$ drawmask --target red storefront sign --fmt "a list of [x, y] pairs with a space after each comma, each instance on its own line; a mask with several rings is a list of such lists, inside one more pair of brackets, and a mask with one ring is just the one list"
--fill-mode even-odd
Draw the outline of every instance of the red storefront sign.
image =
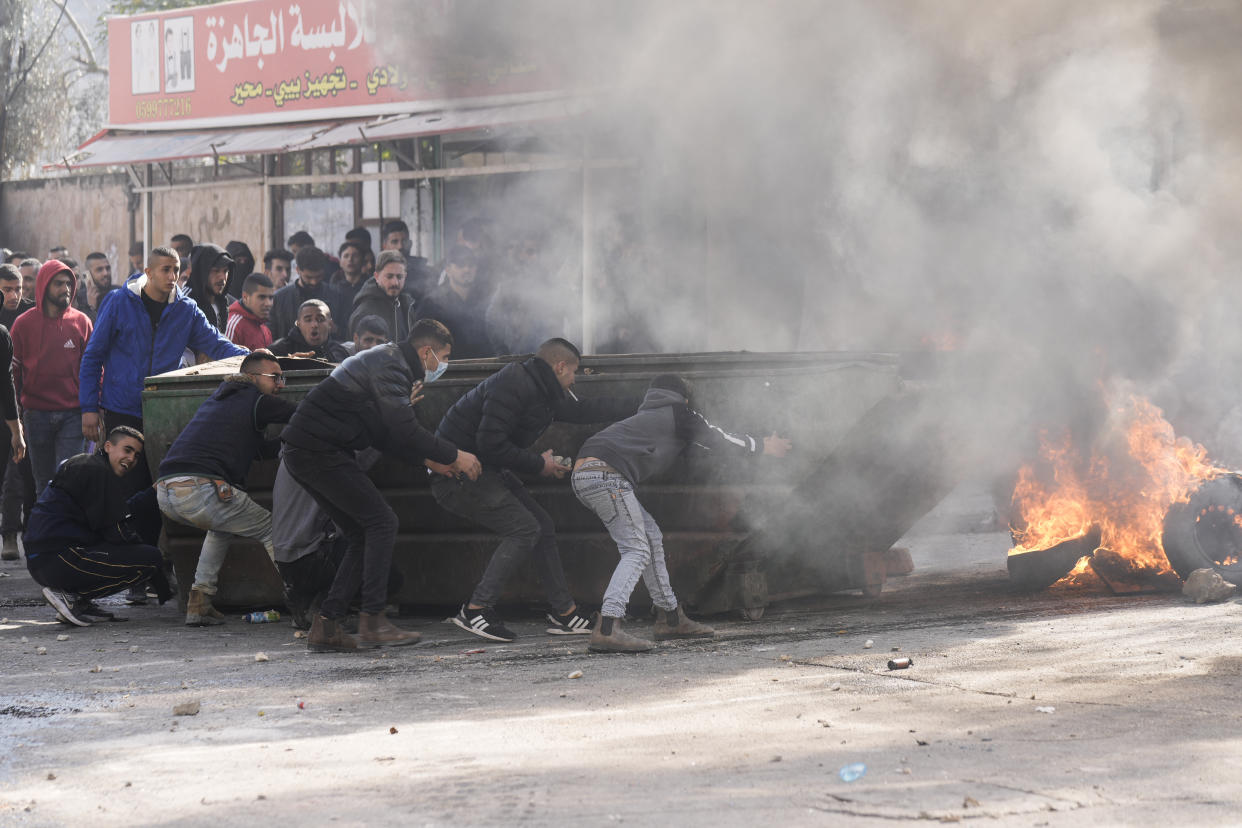
[[443, 107], [450, 102], [510, 100], [558, 88], [539, 48], [515, 46], [504, 53], [478, 54], [445, 33], [462, 31], [454, 22], [455, 2], [397, 2], [393, 0], [243, 0], [235, 2], [112, 19], [108, 23], [110, 62], [109, 108], [111, 126], [149, 129], [254, 124], [374, 115]]

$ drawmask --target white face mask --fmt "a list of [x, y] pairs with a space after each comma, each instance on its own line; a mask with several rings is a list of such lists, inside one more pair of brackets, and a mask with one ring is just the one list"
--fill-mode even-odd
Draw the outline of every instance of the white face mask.
[[443, 375], [448, 367], [448, 362], [439, 358], [433, 351], [431, 355], [436, 356], [437, 364], [436, 368], [429, 371], [425, 371], [424, 383], [428, 383], [433, 382]]

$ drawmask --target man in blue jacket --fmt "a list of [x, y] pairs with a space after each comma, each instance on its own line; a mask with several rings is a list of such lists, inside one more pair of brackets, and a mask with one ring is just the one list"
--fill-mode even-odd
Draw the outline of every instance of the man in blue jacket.
[[[249, 352], [231, 342], [209, 322], [195, 301], [176, 289], [180, 258], [172, 248], [159, 247], [152, 250], [144, 273], [127, 281], [123, 289], [111, 292], [103, 304], [81, 361], [79, 381], [79, 400], [82, 412], [82, 431], [86, 440], [100, 442], [101, 436], [121, 424], [142, 431], [141, 391], [146, 377], [176, 369], [187, 346], [216, 360]], [[150, 475], [144, 463], [137, 471], [149, 485]]]

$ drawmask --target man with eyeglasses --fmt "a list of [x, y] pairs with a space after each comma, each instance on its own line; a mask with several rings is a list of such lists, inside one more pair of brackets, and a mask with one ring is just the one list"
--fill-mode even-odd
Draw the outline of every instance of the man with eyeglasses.
[[187, 604], [186, 626], [206, 626], [224, 623], [224, 616], [213, 605], [219, 572], [234, 537], [250, 538], [263, 544], [270, 558], [274, 558], [271, 512], [255, 502], [243, 489], [252, 461], [258, 457], [276, 457], [280, 440], [265, 437], [267, 425], [288, 423], [297, 406], [277, 396], [285, 383], [281, 367], [271, 351], [257, 349], [242, 360], [239, 373], [227, 377], [176, 438], [159, 467], [156, 491], [160, 509], [167, 518], [207, 531]]

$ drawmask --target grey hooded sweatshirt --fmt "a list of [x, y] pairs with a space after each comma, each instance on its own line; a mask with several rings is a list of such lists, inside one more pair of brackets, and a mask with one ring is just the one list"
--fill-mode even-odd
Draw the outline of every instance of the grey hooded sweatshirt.
[[688, 446], [693, 444], [709, 450], [723, 449], [753, 455], [762, 453], [762, 442], [748, 435], [733, 435], [711, 424], [700, 414], [689, 407], [686, 399], [675, 391], [661, 388], [652, 388], [647, 391], [637, 413], [608, 427], [587, 439], [579, 451], [579, 457], [595, 457], [605, 462], [635, 485], [668, 469]]

